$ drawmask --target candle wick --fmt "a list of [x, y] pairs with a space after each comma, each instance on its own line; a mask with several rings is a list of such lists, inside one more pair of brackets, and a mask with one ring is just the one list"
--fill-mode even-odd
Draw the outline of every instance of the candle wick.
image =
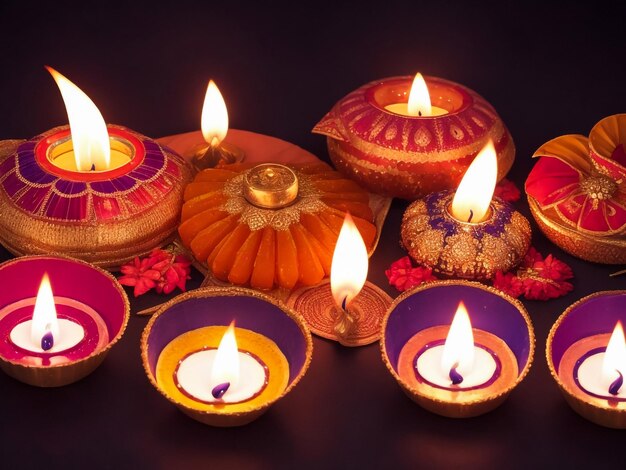
[[54, 343], [54, 338], [51, 331], [51, 325], [49, 322], [45, 327], [45, 332], [41, 339], [41, 349], [45, 351], [49, 350], [53, 347]]
[[421, 117], [422, 117], [422, 111], [420, 110], [418, 110], [418, 116]]
[[622, 373], [618, 370], [616, 369], [617, 374], [618, 372], [618, 378], [610, 384], [608, 392], [612, 395], [615, 396], [619, 394], [619, 391], [623, 384], [623, 377]]
[[220, 399], [224, 395], [231, 385], [230, 382], [227, 382], [216, 385], [212, 390], [212, 396], [216, 399]]
[[473, 217], [474, 213], [473, 215], [473, 210], [470, 209], [469, 212], [470, 213], [469, 217], [467, 221], [469, 223], [471, 223], [471, 221]]
[[90, 171], [95, 171], [96, 169], [95, 165], [93, 162], [90, 169]]
[[342, 309], [343, 310], [347, 312], [347, 295], [342, 301], [341, 307]]
[[458, 362], [455, 362], [450, 370], [449, 375], [450, 380], [451, 378], [452, 384], [453, 385], [457, 385], [463, 382], [464, 378], [463, 377], [456, 369], [458, 368], [459, 364]]

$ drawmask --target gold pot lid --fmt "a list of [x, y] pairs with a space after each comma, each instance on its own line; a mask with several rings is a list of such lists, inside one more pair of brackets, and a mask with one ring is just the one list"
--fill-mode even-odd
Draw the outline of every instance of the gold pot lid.
[[296, 174], [288, 167], [283, 165], [272, 163], [267, 163], [258, 165], [247, 172], [244, 177], [244, 196], [249, 203], [262, 208], [278, 209], [289, 205], [294, 202], [298, 194], [298, 180]]

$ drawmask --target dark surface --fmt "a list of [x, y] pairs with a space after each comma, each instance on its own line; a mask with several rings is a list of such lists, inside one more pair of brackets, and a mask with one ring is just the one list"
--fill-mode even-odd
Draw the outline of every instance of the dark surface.
[[[493, 3], [482, 6], [434, 0], [430, 2], [364, 2], [348, 6], [336, 2], [305, 7], [294, 1], [286, 7], [180, 2], [170, 6], [144, 5], [123, 6], [112, 2], [76, 2], [3, 2], [0, 8], [0, 110], [0, 138], [27, 138], [67, 121], [60, 94], [42, 65], [55, 66], [92, 96], [108, 122], [123, 124], [153, 137], [198, 129], [200, 109], [208, 78], [215, 78], [228, 103], [232, 126], [286, 139], [325, 157], [325, 140], [309, 130], [338, 99], [368, 80], [419, 71], [461, 82], [485, 96], [500, 113], [516, 141], [517, 157], [511, 176], [520, 186], [532, 165], [530, 155], [543, 141], [567, 133], [587, 133], [601, 117], [626, 111], [624, 3], [593, 2], [591, 6]], [[132, 317], [123, 339], [95, 373], [75, 385], [49, 390], [29, 387], [0, 374], [1, 417], [0, 460], [2, 468], [140, 468], [259, 468], [274, 467], [347, 468], [587, 466], [605, 464], [624, 469], [624, 431], [604, 429], [588, 422], [569, 409], [548, 372], [544, 355], [545, 339], [554, 320], [570, 303], [596, 290], [624, 288], [625, 278], [608, 278], [617, 269], [573, 259], [547, 241], [534, 226], [533, 243], [545, 254], [551, 252], [571, 265], [576, 275], [574, 293], [550, 302], [525, 302], [537, 330], [536, 358], [529, 375], [500, 409], [476, 419], [450, 420], [427, 413], [406, 398], [383, 365], [377, 345], [350, 350], [316, 338], [311, 369], [296, 389], [256, 422], [242, 429], [213, 429], [190, 420], [161, 397], [148, 383], [139, 360], [139, 338], [147, 318]], [[368, 279], [386, 287], [385, 268], [403, 254], [398, 245], [402, 201], [393, 204]], [[161, 300], [148, 294], [132, 305], [136, 310]]]

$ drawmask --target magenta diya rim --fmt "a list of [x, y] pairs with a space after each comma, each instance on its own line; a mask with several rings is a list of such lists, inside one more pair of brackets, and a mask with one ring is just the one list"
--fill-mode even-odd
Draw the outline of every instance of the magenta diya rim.
[[[73, 359], [59, 364], [41, 365], [26, 364], [22, 361], [6, 356], [4, 352], [0, 352], [0, 367], [8, 374], [21, 381], [35, 385], [44, 386], [64, 385], [84, 377], [99, 365], [104, 356], [123, 336], [130, 316], [130, 305], [125, 292], [115, 277], [103, 269], [81, 260], [65, 256], [32, 255], [15, 258], [0, 264], [0, 283], [3, 287], [0, 294], [0, 310], [18, 302], [36, 297], [43, 274], [47, 272], [50, 277], [55, 298], [67, 298], [89, 307], [107, 329], [108, 339], [105, 344], [88, 345], [87, 354], [83, 357]], [[0, 336], [5, 343], [13, 325], [3, 321], [6, 317], [0, 318]], [[94, 329], [93, 325], [86, 328], [87, 333], [93, 333]], [[68, 355], [76, 351], [76, 347], [68, 350]], [[64, 318], [61, 307], [58, 318]], [[33, 357], [42, 357], [36, 353], [33, 353]], [[82, 327], [84, 322], [79, 319]]]

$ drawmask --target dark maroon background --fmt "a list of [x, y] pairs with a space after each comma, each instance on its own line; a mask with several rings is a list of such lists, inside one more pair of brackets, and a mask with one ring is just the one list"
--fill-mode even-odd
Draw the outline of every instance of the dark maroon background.
[[[513, 134], [518, 150], [512, 177], [520, 186], [532, 165], [530, 155], [542, 143], [561, 134], [587, 133], [601, 117], [626, 111], [625, 3], [593, 2], [589, 6], [491, 2], [477, 8], [469, 3], [444, 1], [320, 3], [305, 6], [296, 0], [281, 7], [223, 1], [222, 7], [209, 1], [122, 5], [115, 2], [3, 2], [0, 6], [0, 138], [26, 138], [67, 121], [59, 92], [42, 65], [55, 66], [91, 96], [108, 122], [123, 124], [153, 137], [197, 129], [207, 80], [214, 77], [228, 103], [232, 126], [287, 139], [325, 158], [325, 140], [309, 130], [338, 99], [368, 80], [419, 71], [461, 82], [483, 95], [495, 106]], [[529, 375], [502, 407], [486, 416], [465, 420], [446, 419], [427, 413], [404, 396], [383, 365], [377, 345], [350, 350], [316, 338], [313, 365], [298, 387], [258, 421], [242, 429], [213, 429], [190, 420], [161, 397], [146, 380], [139, 357], [139, 338], [147, 318], [132, 317], [126, 334], [97, 372], [75, 385], [51, 390], [28, 387], [0, 373], [0, 465], [4, 468], [277, 468], [387, 468], [448, 467], [481, 468], [613, 465], [624, 468], [624, 432], [601, 428], [576, 415], [564, 402], [546, 367], [544, 349], [549, 327], [567, 305], [596, 290], [625, 288], [626, 277], [608, 278], [617, 268], [581, 262], [563, 253], [535, 230], [533, 240], [542, 253], [551, 252], [571, 265], [576, 273], [575, 292], [551, 302], [525, 302], [536, 327], [536, 357]], [[403, 254], [398, 244], [403, 202], [394, 202], [368, 276], [369, 280], [386, 287], [385, 268]], [[136, 310], [161, 300], [148, 294], [132, 304]]]

